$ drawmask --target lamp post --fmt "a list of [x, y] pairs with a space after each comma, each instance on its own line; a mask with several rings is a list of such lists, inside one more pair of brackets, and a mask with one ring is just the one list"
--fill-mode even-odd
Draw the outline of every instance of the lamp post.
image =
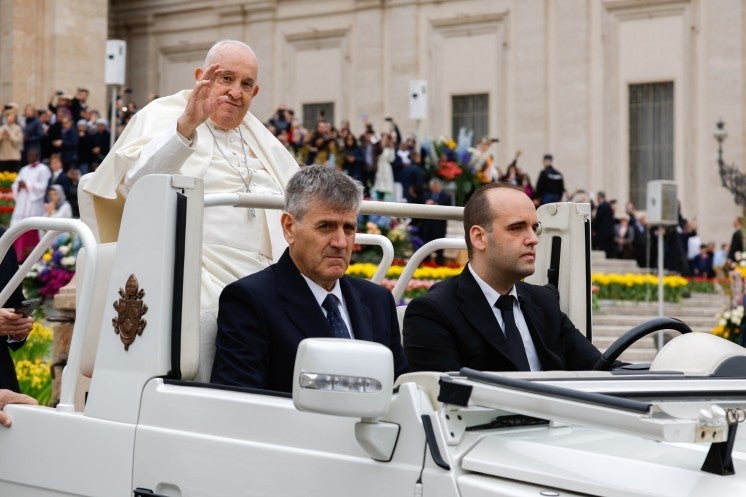
[[746, 175], [733, 165], [727, 165], [723, 159], [723, 151], [722, 144], [728, 135], [725, 129], [725, 124], [721, 118], [716, 122], [716, 128], [713, 135], [718, 143], [718, 167], [722, 186], [727, 189], [733, 194], [735, 203], [742, 207], [741, 222], [741, 232], [746, 234]]
[[713, 135], [718, 143], [718, 168], [722, 186], [731, 192], [737, 205], [746, 207], [746, 175], [733, 165], [727, 165], [723, 159], [723, 149], [722, 144], [728, 135], [725, 129], [725, 124], [720, 118], [716, 124], [716, 129]]

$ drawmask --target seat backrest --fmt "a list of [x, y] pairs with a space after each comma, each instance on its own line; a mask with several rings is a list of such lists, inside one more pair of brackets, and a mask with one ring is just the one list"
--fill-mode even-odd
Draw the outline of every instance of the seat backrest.
[[[404, 305], [398, 305], [396, 308], [400, 332], [403, 334], [403, 324], [405, 313], [407, 307], [405, 303]], [[402, 336], [402, 341], [403, 339], [403, 335]]]
[[100, 237], [96, 216], [93, 196], [85, 191], [84, 187], [93, 173], [88, 173], [81, 177], [78, 184], [78, 204], [80, 215], [80, 220], [84, 222], [91, 230], [96, 240], [100, 242], [101, 238]]
[[83, 247], [79, 252], [76, 264], [76, 274], [75, 278], [77, 282], [82, 282], [87, 271], [94, 271], [95, 277], [93, 298], [88, 307], [89, 317], [89, 329], [84, 331], [86, 339], [84, 343], [81, 365], [81, 373], [84, 377], [91, 378], [93, 374], [100, 333], [102, 328], [110, 329], [102, 322], [105, 308], [112, 303], [105, 302], [110, 278], [112, 265], [116, 248], [116, 243], [109, 243], [105, 244], [99, 244], [96, 268], [90, 267], [87, 261], [85, 249]]
[[196, 373], [195, 372], [194, 381], [201, 382], [209, 382], [215, 355], [215, 342], [217, 331], [217, 311], [203, 312], [200, 318], [199, 337], [199, 360]]

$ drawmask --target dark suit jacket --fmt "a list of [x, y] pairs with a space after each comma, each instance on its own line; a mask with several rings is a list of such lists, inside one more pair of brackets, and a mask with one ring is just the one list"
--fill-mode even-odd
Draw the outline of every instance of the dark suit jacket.
[[[423, 219], [421, 222], [421, 238], [426, 242], [439, 238], [442, 238], [446, 236], [447, 228], [447, 220], [441, 220]], [[432, 200], [438, 205], [451, 206], [451, 197], [446, 191], [442, 191], [437, 194], [430, 192], [425, 196], [425, 201]]]
[[[220, 295], [215, 361], [213, 365], [211, 382], [215, 383], [290, 392], [292, 388], [292, 376], [298, 344], [304, 339], [311, 337], [332, 337], [332, 332], [327, 320], [306, 282], [286, 251], [278, 262], [259, 272], [241, 279], [227, 286]], [[355, 277], [343, 277], [340, 282], [355, 338], [381, 343], [392, 349], [396, 376], [407, 371], [407, 366], [401, 346], [397, 316], [393, 296], [383, 287]]]
[[[16, 342], [9, 344], [6, 336], [0, 336], [0, 388], [4, 388], [13, 390], [17, 392], [20, 391], [15, 371], [15, 367], [9, 351], [11, 349], [15, 350], [21, 347], [24, 342]], [[17, 260], [14, 248], [12, 246], [0, 264], [0, 288], [4, 288], [10, 279], [18, 268]], [[10, 308], [14, 307], [22, 302], [24, 298], [22, 292], [21, 287], [18, 287], [11, 296], [8, 301], [1, 307]], [[5, 234], [5, 229], [0, 228], [0, 235]]]
[[[413, 300], [407, 307], [403, 325], [404, 349], [412, 371], [457, 371], [464, 367], [487, 371], [513, 371], [517, 370], [508, 353], [507, 343], [487, 300], [467, 267], [460, 275], [440, 283], [424, 295]], [[577, 329], [559, 307], [558, 293], [550, 288], [519, 282], [516, 286], [522, 310], [529, 328], [543, 370], [590, 370], [600, 356], [599, 352]]]

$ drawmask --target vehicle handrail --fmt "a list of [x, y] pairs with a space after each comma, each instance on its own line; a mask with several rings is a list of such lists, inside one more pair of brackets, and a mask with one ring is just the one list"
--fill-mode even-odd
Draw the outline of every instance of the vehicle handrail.
[[[458, 207], [378, 201], [363, 201], [360, 210], [360, 214], [375, 214], [385, 216], [448, 220], [461, 220], [463, 216], [463, 207]], [[221, 193], [217, 194], [205, 194], [204, 207], [229, 206], [249, 208], [284, 209], [284, 196], [252, 193]], [[465, 242], [461, 239], [444, 239], [443, 245], [433, 245], [437, 240], [430, 242], [419, 249], [411, 258], [393, 291], [394, 299], [398, 302], [419, 263], [434, 250], [454, 248], [459, 249], [465, 248]], [[378, 268], [371, 281], [377, 284], [381, 283], [393, 261], [393, 246], [387, 238], [380, 235], [374, 235], [382, 238], [372, 238], [373, 235], [358, 233], [355, 239], [356, 243], [378, 245], [383, 249], [383, 256]], [[419, 261], [409, 270], [407, 270], [415, 259]], [[429, 246], [429, 252], [419, 253], [425, 248]], [[389, 258], [388, 246], [391, 250]]]
[[355, 236], [355, 244], [374, 245], [379, 246], [383, 252], [381, 260], [376, 271], [369, 281], [378, 284], [382, 282], [393, 262], [394, 256], [395, 254], [393, 245], [390, 239], [382, 235], [377, 234], [357, 233]]
[[[87, 264], [96, 268], [98, 246], [91, 229], [83, 222], [77, 219], [36, 217], [28, 217], [10, 227], [0, 238], [0, 260], [4, 257], [14, 241], [25, 232], [34, 229], [48, 231], [16, 272], [0, 294], [0, 302], [5, 303], [14, 289], [20, 284], [27, 273], [43, 254], [58, 234], [66, 231], [75, 232], [80, 236], [81, 244], [86, 250]], [[89, 323], [89, 312], [85, 309], [77, 313], [66, 367], [64, 368], [60, 399], [58, 410], [70, 412], [74, 411], [74, 403], [81, 367], [83, 348]], [[93, 295], [94, 271], [86, 271], [78, 290], [77, 301], [85, 304], [91, 301]]]
[[395, 302], [399, 302], [403, 296], [409, 282], [412, 278], [415, 271], [424, 260], [432, 253], [438, 250], [445, 249], [466, 249], [466, 244], [464, 238], [439, 238], [426, 243], [413, 254], [408, 261], [392, 291]]
[[[386, 216], [431, 219], [452, 220], [461, 221], [463, 216], [463, 207], [417, 204], [366, 200], [361, 203], [360, 215], [375, 214]], [[218, 194], [205, 194], [205, 207], [222, 206], [247, 207], [278, 209], [284, 209], [284, 196], [250, 193], [222, 193]]]

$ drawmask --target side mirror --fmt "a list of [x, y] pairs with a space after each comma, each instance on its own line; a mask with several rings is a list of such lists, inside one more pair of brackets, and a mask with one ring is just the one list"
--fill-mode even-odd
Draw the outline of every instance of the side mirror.
[[298, 347], [294, 369], [292, 394], [295, 407], [300, 410], [340, 416], [357, 417], [369, 420], [378, 419], [388, 411], [391, 403], [393, 384], [393, 355], [387, 347], [377, 343], [358, 340], [327, 338], [304, 339]]

